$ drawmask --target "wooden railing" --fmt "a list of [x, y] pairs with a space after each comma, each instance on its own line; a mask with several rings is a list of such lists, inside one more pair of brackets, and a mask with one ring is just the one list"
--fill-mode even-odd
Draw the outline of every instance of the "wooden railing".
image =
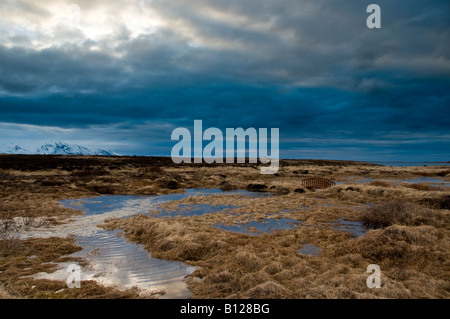
[[309, 178], [302, 180], [302, 185], [303, 187], [312, 188], [320, 188], [324, 189], [335, 185], [335, 182], [331, 180], [323, 178], [317, 177], [313, 178]]

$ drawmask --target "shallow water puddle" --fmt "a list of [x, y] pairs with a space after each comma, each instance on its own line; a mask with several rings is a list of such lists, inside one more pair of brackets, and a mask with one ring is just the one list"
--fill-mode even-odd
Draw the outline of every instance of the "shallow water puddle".
[[222, 205], [200, 204], [180, 204], [176, 210], [163, 210], [151, 215], [157, 217], [168, 217], [185, 216], [183, 217], [197, 216], [217, 212], [222, 212], [227, 209], [237, 208], [237, 206], [231, 205]]
[[[239, 195], [255, 197], [262, 197], [272, 195], [269, 193], [254, 193], [243, 190], [225, 191], [218, 189], [186, 189], [184, 193], [161, 195], [108, 195], [92, 198], [87, 198], [71, 200], [64, 200], [60, 201], [65, 207], [83, 210], [85, 216], [100, 215], [114, 211], [120, 210], [124, 211], [132, 211], [132, 213], [121, 217], [130, 216], [137, 213], [145, 214], [154, 209], [156, 205], [172, 201], [180, 200], [195, 195], [199, 196], [218, 195]], [[207, 209], [207, 206], [216, 207], [218, 206], [208, 205], [206, 203], [204, 207], [199, 206], [196, 210], [200, 210], [202, 208]]]
[[342, 218], [340, 218], [337, 222], [331, 224], [336, 225], [332, 228], [339, 231], [343, 231], [351, 233], [353, 236], [358, 237], [362, 236], [368, 231], [366, 227], [363, 226], [362, 222], [354, 221], [349, 221]]
[[322, 249], [322, 248], [319, 247], [312, 244], [305, 244], [302, 248], [298, 250], [299, 253], [304, 255], [308, 255], [317, 256], [319, 255]]
[[436, 178], [426, 177], [417, 177], [419, 178], [409, 179], [403, 179], [398, 182], [403, 183], [425, 183], [429, 184], [433, 186], [439, 186], [450, 187], [450, 182], [448, 181], [441, 180]]
[[[196, 269], [181, 262], [168, 261], [154, 258], [141, 246], [131, 243], [121, 236], [118, 236], [119, 231], [99, 231], [96, 235], [76, 237], [77, 244], [84, 248], [82, 251], [75, 253], [69, 256], [76, 257], [81, 257], [90, 262], [89, 267], [81, 269], [81, 280], [95, 280], [106, 285], [116, 285], [123, 289], [135, 286], [141, 289], [159, 294], [165, 292], [160, 298], [189, 298], [192, 294], [188, 289], [183, 279], [192, 272]], [[37, 278], [41, 278], [65, 281], [68, 275], [66, 270], [69, 263], [61, 263], [62, 269], [54, 273], [48, 274], [44, 273], [38, 274]]]
[[[160, 290], [166, 291], [162, 298], [188, 298], [192, 293], [187, 289], [184, 278], [196, 269], [183, 263], [163, 260], [154, 258], [140, 245], [128, 242], [117, 230], [110, 231], [102, 229], [96, 226], [111, 218], [122, 218], [138, 214], [145, 214], [155, 209], [157, 205], [170, 201], [178, 200], [195, 195], [199, 196], [220, 195], [268, 196], [241, 190], [226, 192], [219, 189], [186, 189], [185, 193], [153, 196], [137, 195], [111, 195], [88, 198], [60, 201], [65, 207], [78, 209], [83, 211], [84, 215], [76, 218], [74, 222], [57, 226], [50, 229], [37, 231], [28, 237], [66, 236], [71, 234], [75, 236], [76, 243], [84, 249], [70, 256], [86, 258], [90, 263], [90, 269], [83, 270], [87, 273], [82, 274], [82, 280], [93, 279], [105, 284], [119, 285], [122, 289], [136, 286], [141, 289]], [[174, 211], [161, 212], [159, 216], [166, 216], [171, 217], [182, 214], [186, 216], [200, 215], [235, 207], [228, 205], [217, 205], [198, 204], [194, 205], [179, 205], [178, 210]], [[61, 280], [68, 278], [64, 268], [53, 274], [41, 274], [40, 277]]]
[[86, 252], [90, 252], [87, 258], [90, 262], [95, 272], [102, 275], [105, 278], [104, 283], [113, 283], [125, 288], [130, 288], [136, 286], [142, 289], [159, 290], [163, 290], [167, 293], [161, 298], [188, 298], [191, 294], [184, 282], [184, 278], [196, 269], [181, 262], [175, 262], [154, 258], [140, 245], [128, 242], [123, 236], [118, 236], [118, 231], [100, 232], [97, 236], [85, 237], [77, 237], [77, 243], [85, 250], [72, 255], [77, 256], [86, 257]]
[[287, 230], [291, 229], [302, 222], [292, 219], [283, 218], [279, 219], [264, 219], [260, 221], [251, 221], [246, 223], [242, 223], [235, 225], [214, 224], [213, 227], [232, 232], [246, 234], [254, 236], [259, 234], [264, 233], [274, 232], [280, 230]]

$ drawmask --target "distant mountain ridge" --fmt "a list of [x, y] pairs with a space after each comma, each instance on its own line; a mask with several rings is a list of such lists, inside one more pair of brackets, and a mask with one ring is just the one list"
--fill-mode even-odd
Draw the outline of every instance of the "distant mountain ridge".
[[50, 141], [36, 147], [25, 148], [19, 145], [12, 143], [5, 145], [0, 145], [0, 153], [7, 154], [19, 154], [42, 155], [94, 155], [113, 156], [117, 154], [109, 150], [101, 149], [92, 149], [82, 146], [75, 144], [71, 144], [64, 142], [58, 142]]

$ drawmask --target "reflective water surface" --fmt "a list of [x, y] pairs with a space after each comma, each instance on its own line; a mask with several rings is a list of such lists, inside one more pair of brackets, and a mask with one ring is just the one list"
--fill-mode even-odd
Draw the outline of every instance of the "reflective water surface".
[[[161, 290], [166, 291], [162, 298], [186, 298], [191, 295], [183, 279], [196, 269], [181, 262], [168, 261], [154, 258], [140, 245], [129, 242], [117, 231], [104, 230], [96, 226], [108, 218], [122, 218], [138, 214], [146, 214], [155, 209], [156, 205], [171, 201], [178, 200], [195, 195], [205, 196], [220, 194], [234, 194], [248, 196], [268, 196], [264, 194], [251, 193], [243, 190], [226, 192], [216, 189], [187, 189], [185, 193], [153, 196], [113, 195], [61, 201], [63, 206], [82, 210], [84, 215], [76, 218], [74, 222], [57, 228], [53, 231], [61, 235], [74, 234], [77, 242], [83, 249], [71, 256], [85, 258], [91, 263], [90, 268], [82, 279], [95, 279], [104, 283], [118, 285], [124, 288], [136, 286], [142, 289]], [[201, 215], [235, 207], [230, 205], [220, 205], [196, 204], [194, 205], [179, 205], [176, 211], [161, 211], [154, 216], [159, 217], [188, 216]], [[50, 277], [55, 275], [50, 273]]]

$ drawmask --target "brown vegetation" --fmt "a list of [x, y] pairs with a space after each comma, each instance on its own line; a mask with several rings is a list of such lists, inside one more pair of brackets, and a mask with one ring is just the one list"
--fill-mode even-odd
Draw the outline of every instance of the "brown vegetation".
[[420, 191], [443, 191], [446, 190], [442, 187], [434, 186], [426, 184], [414, 183], [409, 183], [404, 186], [410, 188]]
[[[280, 169], [276, 176], [260, 174], [259, 164], [194, 164], [176, 165], [168, 158], [142, 157], [44, 156], [0, 156], [0, 215], [2, 229], [0, 241], [0, 296], [38, 298], [119, 298], [140, 296], [136, 290], [123, 291], [103, 287], [94, 282], [86, 282], [81, 289], [67, 289], [64, 282], [33, 279], [27, 276], [43, 271], [55, 271], [56, 264], [78, 248], [71, 238], [55, 238], [22, 240], [18, 237], [24, 229], [68, 222], [81, 211], [63, 208], [58, 201], [62, 199], [90, 197], [106, 194], [162, 194], [182, 192], [184, 188], [219, 188], [225, 191], [238, 189], [270, 193], [274, 196], [253, 198], [237, 195], [196, 196], [161, 205], [165, 209], [175, 209], [181, 204], [235, 205], [233, 209], [199, 216], [166, 218], [157, 218], [151, 214], [107, 221], [103, 226], [108, 229], [122, 229], [130, 241], [143, 244], [153, 257], [182, 261], [198, 268], [187, 280], [195, 298], [450, 298], [449, 230], [450, 191], [448, 187], [437, 187], [424, 184], [401, 184], [401, 180], [422, 176], [431, 176], [450, 182], [449, 170], [444, 167], [388, 167], [363, 163], [343, 161], [281, 160]], [[235, 225], [251, 221], [268, 219], [289, 218], [302, 223], [291, 229], [253, 236], [216, 229], [215, 224]], [[347, 232], [333, 228], [340, 219], [364, 222], [371, 230], [357, 239]], [[313, 190], [302, 187], [301, 181], [307, 174], [342, 182], [327, 189]], [[379, 264], [382, 271], [382, 289], [370, 289], [366, 287], [367, 266], [373, 263]], [[314, 244], [322, 249], [318, 256], [303, 255], [297, 251], [307, 244]]]
[[362, 216], [362, 221], [367, 227], [374, 228], [381, 228], [393, 225], [402, 225], [411, 226], [430, 225], [436, 227], [444, 227], [450, 224], [449, 215], [438, 211], [434, 211], [430, 209], [407, 202], [399, 201], [389, 201], [376, 204], [368, 208]]
[[384, 181], [373, 181], [368, 184], [372, 186], [385, 187], [389, 187], [390, 185], [390, 184]]

